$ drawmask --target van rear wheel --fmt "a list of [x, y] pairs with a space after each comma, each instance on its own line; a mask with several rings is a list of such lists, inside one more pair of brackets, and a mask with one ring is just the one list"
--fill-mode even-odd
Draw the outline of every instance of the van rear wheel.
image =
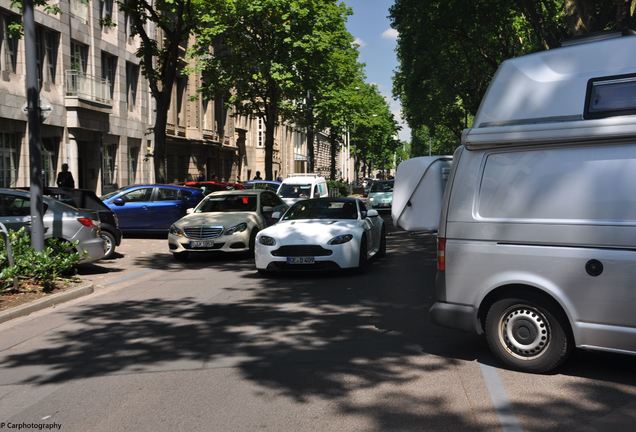
[[487, 314], [485, 328], [486, 337], [491, 351], [505, 364], [511, 368], [527, 372], [540, 373], [551, 371], [560, 365], [568, 356], [572, 348], [572, 343], [569, 337], [567, 320], [559, 310], [547, 302], [539, 298], [507, 298], [495, 302], [490, 308]]

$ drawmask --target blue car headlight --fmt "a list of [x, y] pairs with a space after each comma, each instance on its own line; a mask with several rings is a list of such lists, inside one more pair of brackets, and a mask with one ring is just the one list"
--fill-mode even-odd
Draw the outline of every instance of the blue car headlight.
[[247, 228], [247, 224], [245, 223], [241, 223], [227, 229], [224, 231], [224, 235], [231, 235], [236, 233], [245, 231]]
[[328, 244], [333, 245], [343, 244], [348, 242], [353, 239], [353, 235], [349, 234], [345, 234], [343, 235], [339, 235], [329, 240]]
[[180, 237], [185, 236], [185, 234], [183, 230], [175, 225], [172, 225], [169, 230], [169, 233]]
[[266, 246], [273, 246], [276, 244], [276, 240], [272, 237], [264, 235], [261, 235], [259, 238], [259, 243]]

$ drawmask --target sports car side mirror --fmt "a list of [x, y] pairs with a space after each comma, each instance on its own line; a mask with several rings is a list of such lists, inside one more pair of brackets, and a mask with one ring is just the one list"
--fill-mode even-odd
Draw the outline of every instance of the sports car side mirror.
[[125, 200], [122, 198], [117, 198], [113, 201], [113, 205], [114, 204], [118, 206], [123, 206], [125, 204]]
[[377, 211], [378, 210], [371, 209], [367, 211], [367, 217], [378, 217], [379, 215]]
[[192, 214], [194, 212], [194, 208], [189, 208], [186, 210], [186, 214]]
[[275, 211], [277, 212], [273, 212], [271, 217], [274, 219], [280, 219], [281, 215], [281, 212], [279, 211]]

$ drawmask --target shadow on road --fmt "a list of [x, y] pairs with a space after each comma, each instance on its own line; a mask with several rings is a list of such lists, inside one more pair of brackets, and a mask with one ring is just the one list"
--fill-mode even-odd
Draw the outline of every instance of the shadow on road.
[[[428, 309], [432, 302], [435, 261], [435, 238], [430, 235], [390, 232], [387, 258], [374, 262], [364, 275], [334, 274], [320, 276], [320, 283], [305, 275], [260, 279], [244, 288], [251, 291], [247, 298], [229, 303], [203, 303], [190, 298], [171, 300], [157, 298], [88, 306], [70, 316], [77, 325], [50, 334], [50, 347], [9, 355], [1, 365], [5, 368], [40, 366], [46, 370], [41, 374], [24, 376], [21, 383], [44, 384], [147, 369], [178, 361], [200, 362], [202, 366], [233, 357], [243, 377], [303, 403], [315, 397], [338, 400], [344, 412], [372, 419], [378, 431], [395, 430], [433, 430], [451, 425], [458, 430], [475, 429], [475, 421], [453, 414], [445, 397], [413, 398], [387, 390], [383, 403], [355, 403], [348, 397], [355, 391], [390, 385], [398, 386], [416, 382], [423, 374], [453, 368], [462, 360], [492, 363], [482, 338], [434, 326], [428, 322]], [[631, 397], [627, 392], [602, 384], [577, 384], [579, 399], [533, 400], [513, 407], [518, 413], [549, 415], [559, 423], [567, 424], [575, 415], [578, 420], [610, 411]], [[624, 358], [597, 354], [576, 356], [562, 372], [632, 386], [636, 385], [631, 363]], [[174, 270], [215, 267], [229, 271], [244, 271], [253, 268], [253, 261], [240, 257], [204, 257], [180, 264], [164, 256], [140, 259], [140, 266]], [[535, 430], [551, 430], [554, 424], [537, 422]], [[247, 277], [256, 278], [256, 272], [249, 272]]]

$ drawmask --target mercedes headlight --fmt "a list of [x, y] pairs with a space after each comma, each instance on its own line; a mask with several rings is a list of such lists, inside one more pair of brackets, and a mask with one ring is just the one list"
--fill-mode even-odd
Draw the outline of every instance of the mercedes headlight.
[[225, 230], [224, 233], [226, 235], [231, 235], [236, 233], [245, 231], [247, 228], [247, 224], [245, 223], [241, 223], [239, 224], [231, 227]]
[[169, 230], [169, 233], [180, 237], [185, 236], [185, 234], [183, 230], [175, 225], [172, 225]]
[[276, 244], [276, 240], [272, 237], [264, 235], [261, 235], [259, 238], [259, 243], [266, 246], [273, 246]]
[[348, 234], [344, 234], [346, 235], [339, 235], [331, 239], [328, 243], [328, 244], [333, 245], [343, 244], [352, 240], [353, 236], [354, 235]]

